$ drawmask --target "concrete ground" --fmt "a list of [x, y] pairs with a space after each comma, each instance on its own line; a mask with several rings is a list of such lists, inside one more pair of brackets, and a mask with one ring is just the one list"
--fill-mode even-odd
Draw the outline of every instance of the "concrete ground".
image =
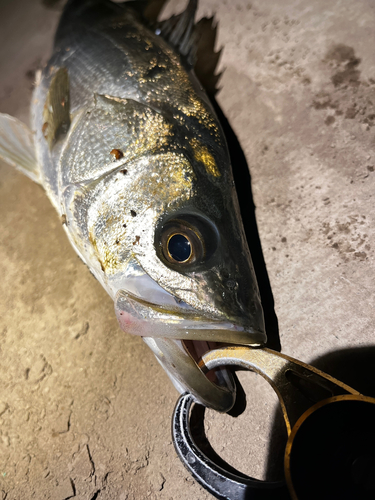
[[[224, 47], [221, 65], [224, 69], [218, 101], [241, 145], [250, 168], [258, 228], [278, 322], [272, 316], [272, 297], [268, 294], [267, 316], [273, 346], [280, 338], [283, 353], [320, 366], [374, 396], [374, 352], [375, 150], [375, 63], [374, 46], [375, 4], [370, 0], [343, 1], [307, 0], [200, 0], [199, 17], [216, 13], [219, 24], [218, 45]], [[0, 171], [0, 500], [45, 499], [61, 500], [206, 499], [213, 498], [190, 478], [175, 454], [170, 436], [170, 418], [178, 395], [142, 339], [123, 334], [118, 327], [111, 300], [74, 253], [63, 232], [59, 219], [41, 188], [2, 162]], [[36, 0], [0, 1], [0, 110], [28, 122], [28, 111], [35, 71], [47, 61], [62, 3]], [[237, 468], [260, 479], [278, 474], [271, 467], [276, 451], [269, 439], [278, 435], [274, 428], [275, 395], [263, 380], [247, 371], [239, 374], [249, 401], [245, 412], [238, 418], [207, 412], [206, 429], [215, 450]], [[186, 2], [177, 1], [167, 9], [179, 11]]]

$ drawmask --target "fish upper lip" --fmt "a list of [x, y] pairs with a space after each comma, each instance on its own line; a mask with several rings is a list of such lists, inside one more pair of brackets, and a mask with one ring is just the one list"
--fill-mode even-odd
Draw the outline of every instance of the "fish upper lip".
[[207, 320], [211, 323], [223, 323], [223, 318], [216, 318], [210, 315], [198, 311], [191, 306], [187, 304], [188, 307], [179, 306], [177, 302], [175, 306], [160, 304], [148, 300], [140, 297], [129, 291], [123, 288], [119, 290], [116, 294], [116, 301], [119, 295], [125, 295], [131, 300], [151, 309], [158, 312], [164, 313], [168, 313], [174, 316], [177, 316], [183, 319], [192, 319], [198, 321], [207, 321]]
[[115, 302], [117, 315], [121, 325], [120, 319], [123, 313], [133, 316], [136, 323], [143, 324], [151, 323], [152, 327], [132, 330], [131, 324], [123, 330], [145, 337], [168, 338], [179, 340], [198, 340], [222, 342], [233, 344], [250, 345], [261, 344], [265, 343], [265, 333], [252, 328], [237, 324], [226, 318], [217, 318], [203, 314], [192, 307], [166, 306], [150, 302], [124, 289], [117, 291]]

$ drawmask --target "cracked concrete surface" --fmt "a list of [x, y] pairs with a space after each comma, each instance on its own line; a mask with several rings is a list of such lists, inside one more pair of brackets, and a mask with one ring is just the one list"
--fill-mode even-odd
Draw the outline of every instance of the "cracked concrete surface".
[[[374, 361], [374, 316], [375, 70], [374, 41], [375, 5], [371, 0], [343, 1], [200, 0], [199, 16], [215, 14], [220, 23], [218, 44], [224, 47], [221, 65], [224, 69], [218, 101], [238, 137], [250, 168], [258, 228], [274, 299], [283, 352], [307, 362], [315, 360], [331, 373], [341, 375], [349, 384], [359, 372], [357, 383], [375, 395], [371, 365]], [[0, 357], [0, 499], [106, 500], [212, 498], [189, 476], [175, 455], [170, 434], [170, 418], [178, 395], [142, 340], [122, 333], [117, 325], [111, 300], [74, 253], [66, 239], [57, 216], [41, 188], [2, 162], [0, 166]], [[28, 111], [35, 71], [47, 61], [62, 4], [45, 1], [0, 1], [0, 110], [28, 122]], [[267, 477], [275, 448], [268, 446], [273, 431], [276, 397], [264, 381], [252, 373], [239, 373], [249, 401], [245, 413], [236, 419], [207, 411], [206, 428], [215, 450], [235, 467], [259, 478]], [[177, 1], [164, 12], [180, 11], [185, 2]], [[334, 353], [349, 353], [340, 368]], [[357, 356], [366, 352], [365, 363]]]

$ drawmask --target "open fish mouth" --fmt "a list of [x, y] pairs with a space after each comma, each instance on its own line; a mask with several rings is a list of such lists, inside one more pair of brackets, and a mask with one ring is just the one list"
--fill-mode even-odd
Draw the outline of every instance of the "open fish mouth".
[[126, 290], [122, 289], [117, 292], [115, 299], [115, 312], [121, 328], [128, 333], [141, 336], [154, 353], [159, 362], [164, 368], [179, 392], [189, 392], [194, 395], [196, 401], [221, 412], [229, 411], [235, 402], [236, 390], [231, 372], [223, 367], [207, 374], [203, 373], [197, 363], [204, 353], [224, 343], [254, 345], [258, 345], [264, 342], [264, 333], [223, 320], [210, 317], [203, 314], [184, 302], [173, 304], [158, 304], [140, 297]]

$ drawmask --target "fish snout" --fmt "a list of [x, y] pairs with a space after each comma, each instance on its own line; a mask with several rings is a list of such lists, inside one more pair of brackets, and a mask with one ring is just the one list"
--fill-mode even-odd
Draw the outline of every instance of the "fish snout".
[[227, 321], [251, 333], [257, 333], [258, 338], [263, 336], [263, 343], [266, 339], [264, 319], [260, 296], [256, 281], [251, 279], [247, 279], [241, 276], [234, 277], [227, 277], [221, 278], [221, 286], [217, 288], [214, 300], [218, 309], [225, 315]]

